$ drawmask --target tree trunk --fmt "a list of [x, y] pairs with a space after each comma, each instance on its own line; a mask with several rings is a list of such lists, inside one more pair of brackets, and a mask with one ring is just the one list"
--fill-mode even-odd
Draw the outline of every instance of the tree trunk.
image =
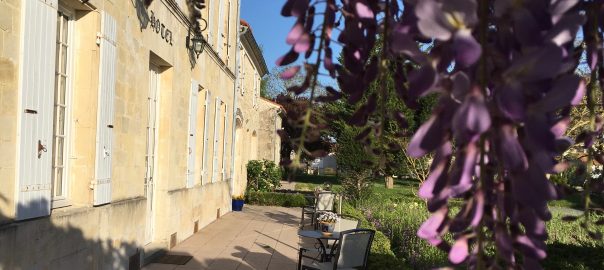
[[388, 189], [393, 189], [394, 185], [394, 180], [393, 176], [385, 176], [385, 187]]

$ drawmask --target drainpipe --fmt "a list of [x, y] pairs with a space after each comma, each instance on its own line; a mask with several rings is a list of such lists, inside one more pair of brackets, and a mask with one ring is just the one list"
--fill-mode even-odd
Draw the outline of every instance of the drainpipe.
[[[240, 82], [240, 72], [239, 72], [241, 68], [240, 63], [240, 52], [242, 44], [241, 43], [240, 37], [246, 33], [250, 29], [246, 27], [242, 32], [239, 27], [237, 29], [238, 33], [236, 36], [236, 48], [235, 59], [236, 63], [235, 70], [235, 80], [233, 92], [234, 97], [232, 125], [231, 156], [231, 177], [230, 192], [231, 196], [233, 195], [235, 186], [235, 164], [236, 138], [236, 115], [238, 103], [238, 97], [237, 90], [239, 86]], [[240, 15], [241, 3], [238, 6], [237, 14]], [[240, 20], [238, 20], [237, 25], [240, 26]]]

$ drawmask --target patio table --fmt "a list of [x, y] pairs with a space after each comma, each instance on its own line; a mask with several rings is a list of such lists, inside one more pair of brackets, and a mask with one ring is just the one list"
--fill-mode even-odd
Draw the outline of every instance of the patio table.
[[[340, 236], [340, 233], [335, 231], [331, 234], [325, 234], [320, 231], [316, 230], [301, 230], [297, 232], [299, 236], [309, 238], [315, 239], [320, 245], [321, 251], [321, 262], [328, 260], [333, 254], [334, 249]], [[333, 244], [329, 254], [327, 252], [327, 248], [323, 242], [323, 240], [334, 240], [334, 244]]]

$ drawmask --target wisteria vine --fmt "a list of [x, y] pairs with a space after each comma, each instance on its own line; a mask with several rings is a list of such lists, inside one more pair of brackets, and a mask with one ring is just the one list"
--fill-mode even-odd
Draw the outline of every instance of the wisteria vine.
[[[418, 108], [418, 99], [430, 93], [439, 93], [439, 100], [431, 116], [412, 137], [407, 149], [410, 156], [421, 157], [430, 153], [434, 155], [429, 175], [417, 194], [426, 201], [432, 216], [418, 228], [417, 236], [448, 252], [452, 264], [468, 263], [480, 269], [506, 266], [539, 269], [539, 261], [546, 257], [546, 222], [552, 218], [547, 202], [559, 198], [559, 192], [546, 176], [563, 171], [568, 166], [558, 158], [574, 141], [566, 136], [572, 106], [579, 104], [586, 94], [591, 113], [589, 130], [580, 134], [575, 140], [583, 143], [588, 153], [588, 169], [594, 161], [603, 162], [602, 152], [590, 150], [594, 140], [602, 134], [604, 120], [594, 112], [595, 97], [604, 84], [602, 33], [604, 26], [604, 0], [538, 0], [526, 1], [504, 0], [287, 0], [280, 13], [297, 20], [285, 40], [292, 48], [276, 62], [282, 66], [294, 64], [302, 55], [304, 65], [292, 65], [280, 76], [290, 79], [304, 67], [306, 78], [303, 83], [288, 90], [296, 94], [309, 95], [309, 103], [334, 101], [343, 98], [359, 107], [348, 123], [365, 128], [358, 139], [363, 141], [371, 134], [379, 136], [386, 121], [394, 120], [404, 127], [405, 121], [402, 112], [385, 112], [381, 92], [368, 94], [369, 85], [393, 71], [397, 94], [409, 108]], [[290, 121], [303, 127], [296, 151], [305, 151], [304, 142], [321, 129], [309, 123], [313, 110], [304, 113], [290, 116]], [[326, 96], [318, 96], [314, 90], [322, 69], [338, 81], [341, 91], [329, 87]], [[590, 209], [589, 194], [594, 191], [602, 192], [602, 185], [586, 180], [586, 210]], [[463, 198], [463, 208], [455, 214], [450, 211], [450, 198]], [[581, 65], [588, 65], [590, 78], [581, 77], [574, 72]], [[334, 61], [333, 46], [341, 46], [342, 62]], [[452, 244], [442, 239], [446, 232], [455, 236]], [[495, 255], [485, 253], [487, 244], [496, 247]], [[575, 42], [580, 31], [584, 37], [582, 43]], [[430, 50], [419, 50], [424, 45], [429, 45]], [[298, 159], [285, 162], [296, 165]], [[586, 63], [581, 62], [581, 55], [586, 56]], [[380, 47], [381, 54], [372, 53]], [[602, 236], [590, 231], [595, 238]]]

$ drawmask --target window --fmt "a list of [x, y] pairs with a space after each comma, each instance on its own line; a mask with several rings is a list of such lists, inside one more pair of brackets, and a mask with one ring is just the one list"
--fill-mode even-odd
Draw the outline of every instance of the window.
[[226, 180], [227, 176], [226, 164], [227, 152], [227, 147], [228, 141], [227, 136], [228, 128], [227, 130], [228, 122], [228, 105], [225, 103], [223, 103], [224, 112], [223, 115], [223, 122], [222, 141], [223, 145], [222, 156], [221, 170], [222, 176], [222, 180]]
[[57, 20], [56, 51], [54, 98], [53, 123], [53, 145], [52, 156], [53, 206], [58, 207], [65, 206], [66, 202], [68, 185], [67, 184], [67, 165], [69, 124], [71, 76], [71, 70], [73, 21], [73, 15], [70, 13], [61, 9], [58, 13]]

